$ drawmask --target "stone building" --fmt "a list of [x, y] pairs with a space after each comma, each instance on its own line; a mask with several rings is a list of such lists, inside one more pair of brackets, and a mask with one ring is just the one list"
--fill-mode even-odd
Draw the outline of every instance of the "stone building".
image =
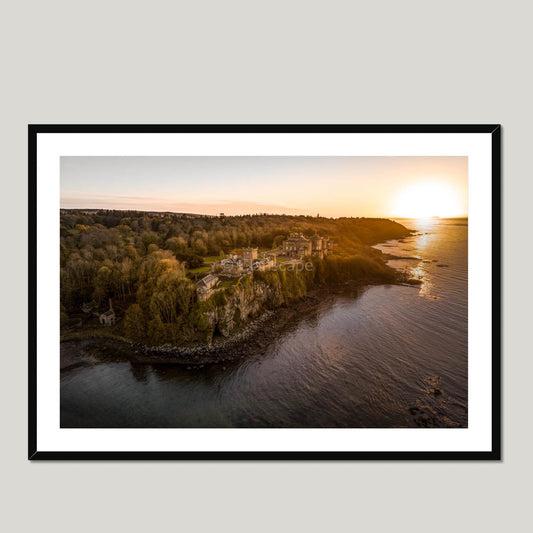
[[328, 237], [323, 237], [316, 234], [311, 237], [312, 247], [312, 255], [320, 257], [322, 260], [331, 250], [331, 242]]
[[258, 248], [243, 248], [242, 251], [242, 257], [244, 262], [244, 266], [247, 267], [252, 267], [253, 263], [258, 257]]
[[293, 233], [288, 236], [286, 240], [282, 242], [282, 250], [284, 255], [289, 257], [302, 258], [305, 256], [318, 256], [322, 258], [330, 252], [331, 246], [329, 238], [320, 236], [316, 234], [309, 238], [306, 237], [302, 234]]
[[265, 254], [259, 259], [255, 260], [252, 266], [253, 270], [265, 271], [272, 267], [276, 264], [276, 256], [272, 254]]
[[209, 274], [196, 283], [196, 291], [197, 297], [199, 301], [204, 301], [208, 299], [213, 293], [215, 288], [219, 281], [219, 278], [213, 274]]
[[242, 275], [244, 271], [244, 263], [241, 257], [236, 254], [231, 254], [230, 256], [224, 259], [212, 263], [211, 268], [211, 272], [220, 276], [235, 277]]
[[307, 255], [311, 255], [312, 251], [312, 244], [311, 240], [306, 237], [302, 234], [292, 233], [287, 238], [282, 244], [282, 250], [284, 255], [290, 257], [295, 257], [299, 258], [303, 257]]
[[213, 263], [211, 267], [211, 273], [215, 274], [221, 277], [239, 277], [254, 270], [266, 270], [276, 264], [276, 254], [268, 253], [262, 253], [259, 258], [258, 248], [244, 248], [241, 256], [233, 254], [229, 258]]
[[89, 302], [84, 302], [81, 307], [83, 313], [87, 314], [92, 313], [95, 308], [97, 307], [97, 303], [93, 300]]
[[244, 263], [242, 258], [234, 258], [226, 259], [213, 264], [212, 269], [214, 272], [218, 272], [222, 276], [226, 276], [233, 277], [240, 276], [244, 271]]
[[107, 326], [111, 326], [115, 324], [116, 320], [116, 315], [114, 310], [112, 306], [112, 302], [110, 298], [109, 301], [109, 309], [105, 312], [100, 315], [99, 320], [100, 324]]

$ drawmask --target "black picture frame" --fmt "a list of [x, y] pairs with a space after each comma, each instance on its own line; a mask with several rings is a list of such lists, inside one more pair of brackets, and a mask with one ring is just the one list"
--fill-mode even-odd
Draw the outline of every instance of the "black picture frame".
[[[28, 456], [29, 460], [299, 460], [502, 460], [501, 360], [501, 124], [461, 125], [443, 124], [437, 125], [241, 125], [51, 125], [28, 125]], [[485, 133], [491, 135], [492, 143], [492, 381], [492, 449], [488, 451], [435, 451], [407, 452], [403, 451], [295, 452], [180, 452], [73, 451], [69, 452], [40, 451], [37, 447], [37, 226], [37, 137], [38, 133], [429, 133]]]

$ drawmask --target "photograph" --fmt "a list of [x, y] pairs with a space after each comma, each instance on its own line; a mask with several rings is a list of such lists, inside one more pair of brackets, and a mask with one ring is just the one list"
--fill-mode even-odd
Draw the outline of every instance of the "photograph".
[[61, 321], [61, 427], [466, 427], [468, 423], [468, 321], [467, 312], [468, 166], [466, 157], [62, 157], [61, 162], [60, 259]]
[[[220, 131], [132, 133], [46, 133], [36, 133], [37, 201], [43, 206], [37, 226], [38, 255], [48, 249], [47, 258], [37, 264], [59, 283], [38, 283], [38, 330], [47, 332], [37, 342], [37, 371], [43, 432], [55, 445], [77, 440], [73, 451], [93, 451], [266, 452], [495, 452], [496, 359], [483, 331], [491, 319], [491, 269], [479, 261], [479, 249], [491, 244], [491, 205], [486, 196], [494, 184], [491, 166], [494, 135], [490, 130], [467, 136], [445, 131], [440, 136], [402, 132], [380, 135], [332, 130], [326, 133], [276, 132]], [[49, 166], [57, 187], [46, 181]]]

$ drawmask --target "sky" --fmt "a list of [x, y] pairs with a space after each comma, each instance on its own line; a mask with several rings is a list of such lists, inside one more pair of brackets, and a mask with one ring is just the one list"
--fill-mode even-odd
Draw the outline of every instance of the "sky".
[[69, 156], [61, 158], [61, 208], [97, 208], [179, 212], [216, 215], [222, 212], [228, 215], [263, 213], [319, 215], [328, 217], [355, 216], [378, 217], [468, 216], [468, 157], [317, 157], [191, 157]]

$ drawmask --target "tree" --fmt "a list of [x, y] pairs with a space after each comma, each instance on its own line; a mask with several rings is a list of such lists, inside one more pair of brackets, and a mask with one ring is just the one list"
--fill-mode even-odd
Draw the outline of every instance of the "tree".
[[198, 255], [203, 256], [207, 255], [208, 251], [208, 250], [207, 246], [205, 242], [202, 238], [198, 238], [192, 241], [192, 247], [194, 254]]
[[393, 281], [397, 274], [384, 263], [381, 253], [369, 246], [380, 241], [405, 237], [410, 231], [391, 220], [352, 218], [333, 219], [313, 216], [257, 215], [230, 216], [222, 218], [203, 216], [104, 210], [83, 214], [76, 210], [60, 210], [60, 294], [62, 321], [79, 313], [81, 304], [94, 298], [101, 303], [112, 297], [117, 307], [127, 309], [123, 324], [127, 337], [145, 342], [158, 343], [208, 340], [213, 332], [217, 306], [222, 306], [232, 290], [246, 293], [246, 297], [254, 298], [251, 275], [243, 278], [233, 287], [222, 288], [206, 302], [196, 302], [193, 280], [196, 275], [190, 271], [203, 265], [206, 254], [223, 258], [234, 249], [246, 246], [266, 248], [280, 245], [289, 232], [328, 235], [335, 244], [334, 253], [323, 260], [317, 257], [307, 258], [314, 268], [301, 272], [254, 272], [253, 280], [261, 284], [268, 295], [267, 306], [276, 307], [302, 296], [314, 286], [351, 280]]
[[124, 332], [127, 337], [136, 342], [143, 342], [145, 339], [146, 329], [144, 316], [141, 308], [138, 303], [133, 304], [127, 309], [124, 320]]
[[108, 297], [110, 291], [112, 279], [112, 270], [107, 266], [102, 266], [98, 271], [94, 284], [95, 287], [94, 292], [94, 297], [99, 303], [103, 300]]
[[150, 311], [152, 316], [164, 323], [176, 323], [179, 317], [188, 313], [193, 297], [194, 291], [192, 283], [178, 270], [169, 270], [162, 273], [157, 280], [156, 284], [150, 299]]

